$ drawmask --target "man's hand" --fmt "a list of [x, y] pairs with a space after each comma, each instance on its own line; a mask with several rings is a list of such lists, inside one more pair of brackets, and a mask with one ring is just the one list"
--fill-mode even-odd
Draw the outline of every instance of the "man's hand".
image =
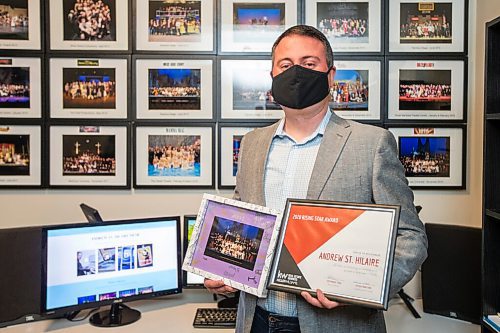
[[225, 283], [221, 280], [213, 280], [205, 278], [204, 282], [204, 286], [212, 293], [219, 294], [224, 294], [233, 293], [237, 291], [237, 290], [229, 286], [225, 285]]
[[317, 289], [317, 298], [314, 298], [312, 295], [305, 291], [301, 292], [301, 296], [310, 304], [320, 308], [331, 309], [335, 308], [339, 306], [343, 306], [344, 304], [329, 300], [325, 296], [321, 290]]

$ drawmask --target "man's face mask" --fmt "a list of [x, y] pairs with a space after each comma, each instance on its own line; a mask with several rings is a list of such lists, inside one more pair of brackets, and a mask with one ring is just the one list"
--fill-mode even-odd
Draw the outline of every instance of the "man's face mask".
[[328, 73], [330, 72], [331, 67], [325, 72], [318, 71], [305, 68], [299, 65], [294, 65], [283, 72], [273, 77], [272, 86], [272, 96], [277, 103], [286, 107], [297, 109], [302, 109], [308, 107], [317, 103], [324, 99], [329, 93]]

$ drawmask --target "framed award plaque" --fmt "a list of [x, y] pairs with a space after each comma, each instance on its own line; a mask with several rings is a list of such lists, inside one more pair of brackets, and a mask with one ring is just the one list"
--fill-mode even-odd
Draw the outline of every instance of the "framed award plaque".
[[303, 290], [315, 296], [318, 289], [322, 290], [327, 298], [340, 302], [380, 309], [388, 309], [389, 290], [400, 206], [346, 203], [329, 201], [319, 201], [288, 199], [281, 228], [280, 236], [270, 277], [268, 289], [300, 294]]

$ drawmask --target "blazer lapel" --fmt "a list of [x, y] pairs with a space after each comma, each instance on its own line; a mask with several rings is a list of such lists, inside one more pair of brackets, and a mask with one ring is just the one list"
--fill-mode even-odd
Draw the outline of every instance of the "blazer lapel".
[[253, 171], [255, 172], [254, 177], [250, 177], [250, 181], [254, 183], [255, 189], [255, 203], [260, 205], [265, 206], [266, 202], [265, 203], [264, 185], [265, 169], [270, 148], [273, 138], [279, 123], [279, 120], [278, 122], [268, 127], [263, 128], [260, 130], [264, 131], [263, 135], [257, 136], [258, 140], [255, 141], [255, 146], [250, 148], [254, 151], [253, 158], [252, 165], [254, 165]]
[[326, 128], [317, 156], [309, 184], [307, 196], [308, 199], [319, 199], [320, 195], [329, 177], [333, 170], [351, 132], [349, 123], [343, 119], [332, 113], [330, 120]]

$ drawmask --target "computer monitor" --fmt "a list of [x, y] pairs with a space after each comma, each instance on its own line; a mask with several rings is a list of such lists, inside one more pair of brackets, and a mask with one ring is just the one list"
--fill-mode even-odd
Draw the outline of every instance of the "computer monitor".
[[89, 223], [96, 223], [103, 222], [103, 220], [98, 211], [98, 210], [83, 203], [81, 203], [80, 206], [81, 209], [86, 218]]
[[[184, 215], [183, 240], [183, 248], [184, 250], [183, 255], [185, 256], [190, 239], [191, 234], [195, 224], [197, 216], [195, 215]], [[200, 288], [198, 289], [204, 288], [204, 277], [194, 274], [190, 272], [183, 271], [183, 287], [186, 288]]]
[[182, 293], [181, 277], [180, 217], [159, 217], [106, 222], [97, 224], [82, 223], [44, 227], [42, 235], [43, 264], [42, 277], [42, 308], [44, 313], [66, 313], [83, 309], [111, 305], [111, 310], [94, 314], [90, 319], [91, 324], [98, 326], [119, 326], [131, 323], [140, 318], [140, 312], [123, 305], [123, 302], [172, 294]]

